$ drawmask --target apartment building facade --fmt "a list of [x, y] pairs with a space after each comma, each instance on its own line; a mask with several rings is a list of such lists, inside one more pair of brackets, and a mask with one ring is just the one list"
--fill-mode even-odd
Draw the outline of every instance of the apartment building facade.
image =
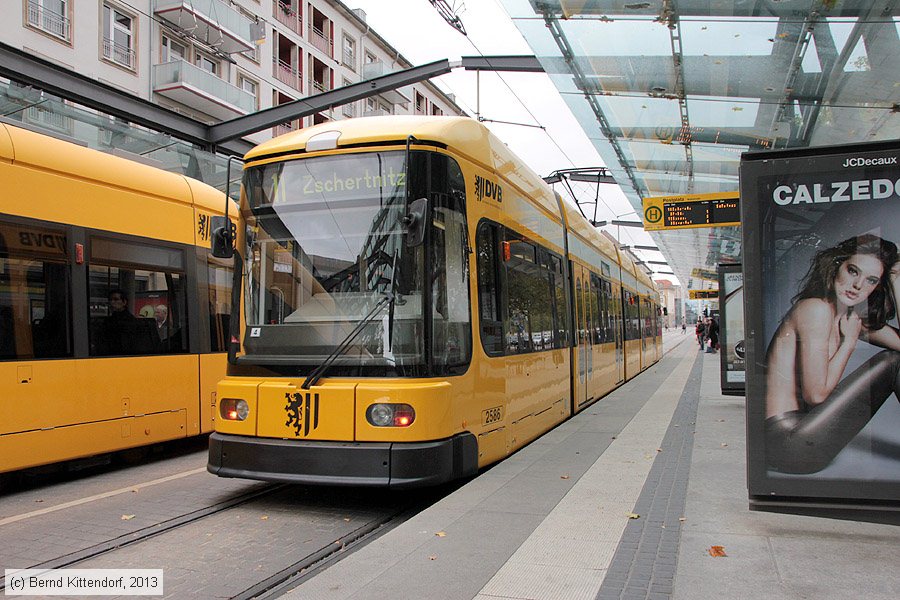
[[[0, 41], [29, 54], [206, 123], [219, 122], [412, 66], [399, 52], [367, 25], [365, 14], [334, 0], [9, 0], [5, 19], [0, 22]], [[384, 114], [464, 115], [454, 99], [429, 82], [421, 82], [285, 123], [247, 138], [255, 143], [291, 130], [330, 120]], [[66, 122], [45, 117], [46, 124], [64, 127]]]

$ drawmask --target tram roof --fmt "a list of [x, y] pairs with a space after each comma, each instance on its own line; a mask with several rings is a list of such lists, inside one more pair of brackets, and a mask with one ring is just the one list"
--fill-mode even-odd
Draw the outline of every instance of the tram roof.
[[438, 143], [496, 173], [536, 201], [549, 213], [559, 215], [559, 209], [552, 189], [523, 161], [519, 158], [483, 124], [469, 117], [401, 115], [365, 117], [332, 121], [288, 133], [261, 144], [245, 155], [245, 162], [272, 156], [281, 156], [304, 152], [310, 139], [325, 132], [336, 132], [340, 134], [337, 140], [337, 148], [403, 142], [411, 135], [421, 142], [433, 142]]
[[617, 261], [621, 258], [614, 242], [601, 234], [591, 225], [577, 209], [567, 202], [563, 202], [566, 222], [570, 230], [582, 238], [611, 259], [613, 261]]
[[[0, 123], [0, 160], [15, 164], [28, 165], [88, 180], [93, 180], [181, 203], [192, 203], [196, 206], [220, 214], [223, 209], [224, 193], [200, 181], [154, 167], [11, 125]], [[231, 213], [237, 215], [237, 210], [232, 202]]]

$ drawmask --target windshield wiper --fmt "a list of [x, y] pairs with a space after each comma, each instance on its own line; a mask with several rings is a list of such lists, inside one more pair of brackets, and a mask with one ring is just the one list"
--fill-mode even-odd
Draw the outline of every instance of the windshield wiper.
[[395, 302], [395, 295], [393, 291], [383, 292], [383, 296], [367, 314], [348, 334], [329, 356], [310, 373], [301, 385], [301, 389], [308, 389], [319, 381], [326, 370], [344, 352], [368, 324], [372, 322], [386, 304], [393, 306]]

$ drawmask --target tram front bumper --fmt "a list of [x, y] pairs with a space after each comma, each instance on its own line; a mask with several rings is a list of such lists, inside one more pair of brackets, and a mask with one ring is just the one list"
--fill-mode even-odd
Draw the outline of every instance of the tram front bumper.
[[431, 486], [475, 474], [477, 470], [477, 442], [474, 435], [466, 433], [442, 440], [412, 443], [374, 443], [310, 441], [252, 437], [214, 433], [210, 437], [208, 471], [218, 476], [313, 485], [367, 486], [401, 488]]

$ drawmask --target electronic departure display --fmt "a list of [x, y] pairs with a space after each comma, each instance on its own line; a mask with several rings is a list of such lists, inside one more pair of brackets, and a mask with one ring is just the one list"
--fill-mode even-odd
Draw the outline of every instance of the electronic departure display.
[[722, 192], [718, 193], [675, 196], [643, 198], [644, 229], [651, 230], [728, 226], [738, 226], [740, 222], [740, 213], [738, 192]]
[[718, 290], [689, 290], [689, 300], [714, 299], [718, 299], [719, 297]]
[[707, 225], [711, 226], [738, 223], [741, 218], [737, 199], [728, 199], [724, 200], [708, 200], [696, 202], [663, 202], [663, 227], [688, 227], [702, 225]]

